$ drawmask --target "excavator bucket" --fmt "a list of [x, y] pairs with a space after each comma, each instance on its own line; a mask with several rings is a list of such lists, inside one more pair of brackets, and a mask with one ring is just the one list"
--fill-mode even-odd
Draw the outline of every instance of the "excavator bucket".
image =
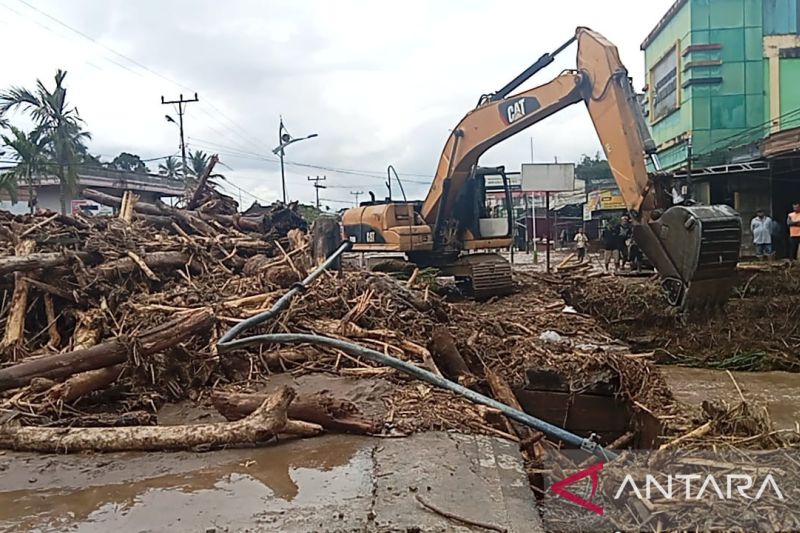
[[643, 224], [637, 227], [634, 235], [639, 245], [659, 272], [669, 303], [682, 309], [709, 309], [721, 305], [727, 300], [736, 281], [736, 267], [738, 262], [741, 239], [741, 216], [727, 205], [708, 206], [672, 206], [648, 224]]

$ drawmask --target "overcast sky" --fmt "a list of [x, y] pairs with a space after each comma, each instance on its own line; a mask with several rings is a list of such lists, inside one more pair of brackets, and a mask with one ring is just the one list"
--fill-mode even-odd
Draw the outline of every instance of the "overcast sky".
[[[379, 198], [385, 195], [384, 179], [388, 163], [397, 167], [410, 197], [423, 198], [449, 131], [483, 94], [498, 89], [545, 52], [553, 50], [572, 35], [577, 24], [593, 27], [616, 44], [638, 90], [643, 86], [641, 41], [671, 5], [672, 0], [470, 1], [373, 1], [139, 0], [0, 0], [0, 30], [6, 49], [0, 69], [0, 86], [33, 86], [38, 77], [51, 86], [56, 68], [67, 69], [68, 99], [77, 106], [93, 137], [89, 149], [107, 160], [126, 150], [147, 159], [178, 153], [178, 128], [163, 117], [175, 113], [159, 101], [197, 92], [201, 101], [187, 106], [186, 126], [189, 148], [219, 153], [229, 180], [245, 192], [227, 187], [247, 207], [255, 197], [268, 202], [280, 198], [280, 168], [271, 151], [276, 145], [279, 114], [295, 137], [317, 132], [319, 136], [287, 148], [287, 161], [338, 170], [315, 169], [291, 164], [286, 167], [289, 198], [311, 201], [315, 193], [306, 176], [327, 175], [327, 188], [321, 195], [333, 210], [352, 201], [351, 191], [375, 191]], [[583, 152], [592, 154], [600, 148], [584, 107], [576, 105], [526, 130], [485, 154], [480, 163], [516, 169], [529, 160], [532, 137], [535, 161], [576, 161]], [[546, 82], [564, 69], [576, 66], [574, 45], [525, 87]]]

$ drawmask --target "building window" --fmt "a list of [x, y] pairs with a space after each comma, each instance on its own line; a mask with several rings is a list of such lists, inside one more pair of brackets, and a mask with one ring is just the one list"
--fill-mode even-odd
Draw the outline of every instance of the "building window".
[[678, 68], [678, 47], [674, 45], [667, 54], [657, 63], [653, 67], [650, 72], [652, 92], [651, 104], [652, 108], [651, 120], [654, 122], [667, 115], [679, 107]]

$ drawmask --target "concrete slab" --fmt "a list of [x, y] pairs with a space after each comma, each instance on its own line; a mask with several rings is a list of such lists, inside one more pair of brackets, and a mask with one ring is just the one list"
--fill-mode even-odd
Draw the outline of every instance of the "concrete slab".
[[421, 501], [435, 508], [473, 522], [493, 525], [509, 532], [534, 532], [543, 530], [517, 445], [511, 442], [490, 437], [435, 432], [418, 434], [408, 439], [386, 441], [377, 447], [374, 454], [375, 470], [374, 531], [458, 532], [478, 530], [426, 508]]
[[169, 453], [51, 456], [0, 452], [0, 531], [69, 531], [88, 532], [196, 531], [369, 532], [402, 531], [429, 532], [452, 531], [480, 531], [426, 509], [415, 496], [453, 515], [496, 525], [510, 531], [541, 531], [541, 525], [516, 445], [496, 438], [438, 432], [419, 434], [401, 440], [332, 435], [252, 449], [225, 450], [206, 453]]

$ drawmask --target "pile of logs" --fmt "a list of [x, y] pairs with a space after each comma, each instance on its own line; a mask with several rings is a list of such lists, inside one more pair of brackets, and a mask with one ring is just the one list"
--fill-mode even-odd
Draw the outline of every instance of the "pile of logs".
[[[120, 197], [86, 189], [84, 196], [119, 210], [116, 216], [88, 217], [40, 213], [18, 217], [0, 211], [0, 448], [58, 451], [185, 448], [200, 445], [224, 445], [268, 439], [276, 434], [311, 435], [323, 430], [374, 434], [383, 430], [456, 429], [487, 432], [533, 443], [539, 438], [454, 395], [413, 382], [389, 368], [361, 360], [334, 348], [308, 345], [254, 347], [218, 354], [215, 342], [232, 326], [270, 308], [291, 286], [305, 277], [313, 262], [306, 224], [294, 205], [276, 204], [237, 214], [223, 198], [207, 195], [189, 199], [185, 208], [143, 202], [131, 194]], [[355, 342], [417, 364], [457, 382], [512, 404], [510, 390], [521, 385], [527, 364], [559, 366], [578, 377], [587, 365], [610, 366], [627, 376], [626, 391], [659, 391], [643, 362], [612, 355], [575, 353], [570, 340], [555, 346], [539, 339], [539, 331], [555, 328], [578, 345], [601, 344], [607, 340], [587, 318], [560, 313], [563, 302], [554, 290], [541, 283], [526, 288], [520, 297], [487, 304], [449, 305], [430, 290], [428, 277], [415, 272], [404, 282], [383, 272], [327, 271], [271, 322], [258, 326], [259, 333], [313, 333]], [[328, 394], [307, 394], [266, 386], [274, 373], [290, 373], [294, 376], [315, 372], [358, 378], [390, 379], [393, 391], [382, 399], [388, 414], [377, 420], [365, 415], [355, 400]], [[163, 404], [188, 399], [214, 408], [228, 421], [194, 426], [158, 426], [158, 411]]]

